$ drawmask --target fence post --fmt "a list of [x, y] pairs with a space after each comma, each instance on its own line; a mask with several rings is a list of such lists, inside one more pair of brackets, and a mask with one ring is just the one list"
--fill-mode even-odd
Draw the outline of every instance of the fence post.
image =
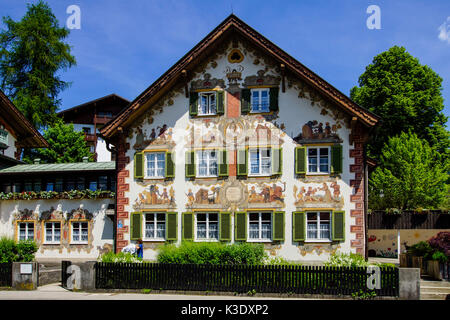
[[38, 263], [36, 262], [13, 262], [12, 267], [12, 287], [17, 290], [36, 290], [38, 286], [38, 280], [39, 276]]
[[399, 298], [403, 300], [420, 300], [420, 268], [399, 268]]

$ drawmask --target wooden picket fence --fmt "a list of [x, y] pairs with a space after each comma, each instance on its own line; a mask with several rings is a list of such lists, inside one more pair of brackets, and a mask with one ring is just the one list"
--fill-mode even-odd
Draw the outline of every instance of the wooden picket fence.
[[0, 263], [0, 287], [11, 287], [12, 285], [12, 263]]
[[[209, 291], [246, 293], [250, 292], [265, 293], [345, 295], [362, 291], [369, 292], [367, 284], [368, 275], [366, 267], [336, 267], [288, 265], [284, 266], [248, 265], [204, 265], [182, 264], [132, 263], [107, 263], [97, 262], [95, 266], [95, 284], [97, 289], [144, 289], [167, 290]], [[399, 293], [399, 277], [398, 268], [381, 268], [381, 289], [374, 289], [377, 296], [392, 296], [397, 297]]]

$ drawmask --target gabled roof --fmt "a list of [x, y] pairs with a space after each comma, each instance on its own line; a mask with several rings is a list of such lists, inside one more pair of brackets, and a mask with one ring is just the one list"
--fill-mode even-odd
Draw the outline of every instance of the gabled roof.
[[379, 117], [368, 110], [360, 106], [338, 90], [256, 31], [233, 14], [231, 14], [218, 26], [158, 79], [135, 99], [101, 130], [101, 134], [106, 138], [112, 137], [117, 131], [118, 127], [126, 127], [130, 124], [141, 114], [145, 111], [143, 106], [148, 107], [154, 103], [178, 81], [183, 75], [183, 71], [189, 72], [208, 54], [214, 50], [219, 42], [232, 33], [237, 33], [248, 40], [281, 64], [285, 65], [286, 70], [294, 74], [317, 90], [325, 97], [339, 106], [348, 113], [358, 118], [365, 126], [370, 127], [374, 126], [378, 122]]
[[41, 148], [49, 146], [47, 142], [43, 137], [33, 126], [25, 117], [20, 111], [9, 99], [0, 89], [0, 114], [2, 118], [6, 121], [7, 126], [11, 127], [18, 139], [21, 147], [32, 148]]
[[92, 171], [111, 170], [115, 170], [115, 162], [110, 161], [108, 162], [88, 162], [66, 163], [35, 164], [20, 164], [0, 170], [0, 175], [9, 174], [19, 174], [23, 173], [26, 174], [30, 173], [69, 172]]
[[124, 104], [128, 104], [130, 101], [114, 93], [113, 93], [103, 97], [89, 101], [80, 105], [63, 110], [57, 113], [59, 115], [63, 115], [67, 113], [69, 113], [76, 110], [78, 111], [82, 111], [82, 109], [91, 107], [92, 106], [96, 104], [99, 104], [109, 100], [118, 100], [124, 103]]

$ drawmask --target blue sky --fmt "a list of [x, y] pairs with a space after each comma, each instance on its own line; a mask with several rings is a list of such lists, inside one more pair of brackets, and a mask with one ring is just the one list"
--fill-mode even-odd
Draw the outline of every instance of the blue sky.
[[[67, 41], [72, 47], [72, 54], [77, 58], [77, 65], [62, 74], [63, 80], [72, 82], [72, 86], [60, 95], [62, 101], [61, 110], [113, 93], [132, 100], [144, 90], [194, 46], [233, 11], [237, 16], [341, 91], [347, 95], [374, 56], [395, 45], [404, 46], [407, 51], [438, 73], [443, 78], [444, 114], [450, 116], [450, 17], [450, 0], [421, 1], [409, 0], [384, 1], [347, 0], [259, 1], [247, 0], [205, 1], [163, 0], [159, 1], [141, 0], [47, 0], [61, 25], [65, 25], [68, 17], [66, 10], [69, 5], [78, 5], [81, 10], [81, 29], [71, 31]], [[0, 0], [0, 16], [8, 15], [18, 21], [26, 12], [26, 3], [37, 1]], [[366, 20], [371, 15], [365, 12], [369, 5], [378, 5], [381, 10], [381, 30], [368, 30]]]

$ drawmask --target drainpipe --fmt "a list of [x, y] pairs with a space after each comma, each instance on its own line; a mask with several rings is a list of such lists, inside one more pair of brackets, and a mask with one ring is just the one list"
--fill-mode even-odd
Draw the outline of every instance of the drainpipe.
[[117, 215], [118, 199], [117, 195], [118, 187], [118, 182], [117, 184], [118, 178], [118, 163], [117, 158], [118, 160], [118, 155], [116, 147], [110, 144], [111, 143], [107, 140], [101, 135], [102, 140], [103, 138], [106, 143], [106, 149], [110, 152], [115, 154], [115, 171], [114, 178], [116, 182], [116, 190], [115, 195], [116, 193], [115, 204], [115, 209], [114, 207], [115, 212], [113, 220], [113, 251], [115, 254], [116, 250], [116, 246], [117, 222]]
[[365, 143], [363, 146], [363, 155], [364, 177], [364, 227], [365, 237], [364, 241], [365, 247], [365, 256], [366, 262], [368, 259], [368, 174], [367, 153], [367, 148]]

